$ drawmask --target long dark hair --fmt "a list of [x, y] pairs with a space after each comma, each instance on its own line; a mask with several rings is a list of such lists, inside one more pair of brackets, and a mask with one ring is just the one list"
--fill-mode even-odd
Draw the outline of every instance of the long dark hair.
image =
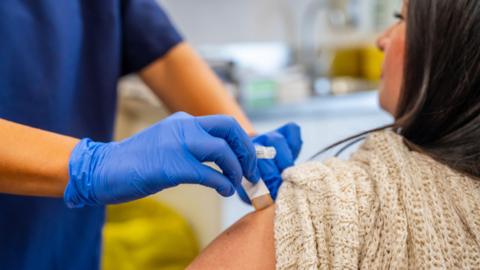
[[[475, 177], [480, 177], [480, 0], [409, 0], [407, 14], [406, 52], [402, 90], [393, 125], [388, 126], [404, 137], [405, 143], [414, 150], [422, 152], [457, 171]], [[342, 143], [353, 138], [358, 138], [373, 131], [369, 131], [340, 142]]]

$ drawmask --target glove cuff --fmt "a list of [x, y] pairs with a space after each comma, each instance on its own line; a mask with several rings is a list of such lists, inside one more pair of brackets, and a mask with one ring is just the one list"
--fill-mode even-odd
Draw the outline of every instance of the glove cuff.
[[68, 208], [80, 208], [86, 205], [91, 206], [96, 206], [101, 205], [95, 196], [93, 179], [92, 175], [97, 159], [96, 154], [100, 147], [104, 143], [97, 143], [88, 138], [83, 139], [76, 145], [71, 154], [69, 162], [69, 180], [64, 193], [64, 200]]

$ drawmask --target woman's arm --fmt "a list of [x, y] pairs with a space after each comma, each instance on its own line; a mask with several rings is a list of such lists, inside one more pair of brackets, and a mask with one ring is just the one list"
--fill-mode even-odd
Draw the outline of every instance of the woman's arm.
[[194, 115], [224, 114], [234, 116], [248, 134], [253, 134], [254, 130], [251, 124], [233, 98], [227, 92], [220, 81], [208, 66], [188, 44], [184, 42], [176, 46], [166, 55], [143, 69], [139, 74], [143, 81], [149, 86], [171, 111], [184, 111]]
[[54, 197], [62, 197], [64, 190], [69, 178], [68, 173], [68, 165], [70, 154], [74, 147], [78, 141], [77, 139], [29, 127], [0, 119], [0, 193], [6, 193], [20, 195], [24, 195]]
[[275, 269], [275, 255], [274, 242], [273, 223], [275, 211], [275, 206], [272, 206], [262, 211], [254, 212], [246, 216], [224, 232], [207, 247], [194, 261], [187, 269], [191, 270], [210, 269], [227, 269], [231, 270], [258, 269], [266, 270], [271, 269]]

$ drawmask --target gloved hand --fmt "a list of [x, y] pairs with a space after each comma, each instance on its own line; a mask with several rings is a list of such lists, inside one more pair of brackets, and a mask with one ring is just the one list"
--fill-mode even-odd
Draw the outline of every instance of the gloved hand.
[[[273, 131], [255, 137], [251, 140], [255, 145], [272, 146], [276, 149], [277, 153], [274, 160], [259, 159], [257, 163], [259, 168], [261, 177], [267, 186], [273, 199], [275, 200], [282, 182], [281, 173], [287, 168], [293, 166], [300, 152], [303, 143], [301, 137], [301, 131], [299, 126], [293, 123], [289, 123]], [[241, 186], [237, 186], [237, 190], [242, 200], [247, 203], [251, 202]]]
[[[235, 191], [234, 186], [239, 185], [243, 176], [255, 183], [259, 180], [259, 174], [253, 144], [238, 123], [230, 117], [222, 116], [193, 117], [185, 113], [177, 113], [132, 137], [120, 142], [102, 143], [94, 142], [89, 139], [83, 139], [74, 149], [71, 155], [69, 166], [70, 179], [64, 194], [64, 198], [67, 206], [72, 208], [87, 205], [95, 206], [129, 201], [141, 198], [180, 184], [198, 184], [213, 188], [223, 196], [232, 196]], [[215, 162], [222, 170], [222, 174], [201, 163], [207, 161]]]

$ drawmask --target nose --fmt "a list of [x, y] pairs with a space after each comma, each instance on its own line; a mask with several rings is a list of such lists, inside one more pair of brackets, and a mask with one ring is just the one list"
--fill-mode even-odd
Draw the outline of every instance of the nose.
[[377, 48], [381, 51], [384, 52], [386, 47], [387, 38], [385, 34], [386, 33], [382, 33], [377, 39], [376, 44]]
[[394, 27], [391, 27], [387, 29], [377, 38], [376, 44], [377, 48], [383, 52], [384, 52], [388, 44], [389, 38], [390, 38], [390, 34], [393, 28]]
[[383, 35], [382, 35], [378, 37], [376, 43], [377, 48], [381, 51], [384, 52], [385, 48], [385, 39]]

